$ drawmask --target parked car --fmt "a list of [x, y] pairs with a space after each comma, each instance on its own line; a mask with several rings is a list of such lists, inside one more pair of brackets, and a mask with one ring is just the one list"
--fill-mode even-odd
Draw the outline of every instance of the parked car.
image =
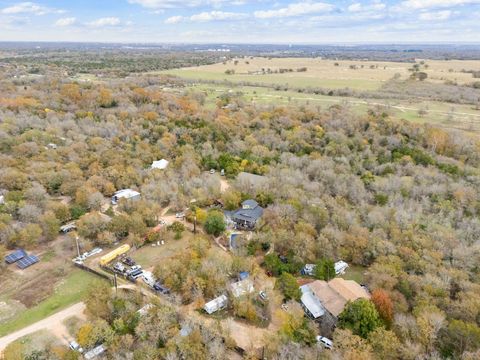
[[211, 169], [210, 172], [210, 174], [215, 174], [215, 169]]
[[333, 347], [333, 341], [325, 337], [321, 336], [317, 336], [316, 338], [318, 343], [319, 343], [326, 349], [327, 349], [331, 350]]
[[122, 263], [118, 262], [113, 266], [113, 269], [119, 272], [123, 273], [125, 271], [125, 267]]
[[76, 341], [71, 341], [69, 344], [70, 349], [74, 351], [76, 351], [80, 353], [83, 353], [84, 350], [83, 349]]
[[170, 290], [162, 285], [160, 282], [156, 282], [153, 287], [156, 291], [162, 294], [170, 294]]
[[70, 222], [72, 223], [69, 223], [60, 227], [60, 231], [65, 234], [69, 232], [77, 229], [75, 222]]
[[268, 299], [268, 297], [265, 291], [260, 291], [259, 294], [260, 299], [264, 301], [267, 301]]
[[281, 307], [284, 311], [288, 311], [288, 308], [289, 310], [287, 303], [286, 305], [285, 303], [281, 305]]
[[129, 273], [128, 276], [130, 280], [135, 282], [137, 279], [143, 275], [143, 271], [139, 269]]
[[177, 219], [180, 218], [185, 218], [185, 213], [183, 212], [177, 212], [179, 213], [175, 213], [177, 214], [175, 215]]
[[136, 264], [134, 260], [129, 257], [126, 257], [122, 259], [122, 261], [125, 265], [130, 266], [134, 266]]
[[225, 171], [223, 168], [221, 171], [221, 176], [225, 176]]
[[142, 268], [142, 266], [140, 265], [134, 265], [132, 266], [131, 267], [131, 271], [141, 270]]

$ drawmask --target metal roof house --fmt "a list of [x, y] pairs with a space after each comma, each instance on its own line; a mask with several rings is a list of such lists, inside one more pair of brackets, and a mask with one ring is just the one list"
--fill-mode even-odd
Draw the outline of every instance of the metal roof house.
[[204, 310], [209, 314], [211, 314], [222, 309], [226, 307], [228, 303], [228, 299], [226, 295], [222, 295], [212, 300], [204, 305]]
[[114, 194], [111, 201], [113, 205], [116, 205], [120, 199], [136, 200], [140, 198], [140, 193], [131, 189], [125, 189], [115, 192]]
[[325, 309], [320, 301], [313, 292], [307, 284], [300, 287], [302, 293], [301, 300], [302, 306], [307, 315], [313, 319], [317, 319], [325, 314]]
[[264, 209], [254, 200], [249, 199], [243, 202], [241, 208], [235, 211], [231, 212], [225, 212], [225, 214], [234, 224], [236, 228], [250, 230], [254, 228], [259, 220], [263, 214]]
[[370, 295], [359, 284], [352, 280], [346, 280], [342, 278], [335, 278], [329, 282], [318, 280], [300, 287], [302, 293], [301, 302], [307, 314], [314, 319], [322, 316], [327, 312], [335, 318], [342, 312], [345, 306], [348, 301], [354, 301], [360, 298], [370, 299]]
[[163, 170], [167, 168], [170, 162], [164, 159], [160, 159], [162, 160], [154, 161], [153, 162], [151, 166], [151, 169], [158, 169]]

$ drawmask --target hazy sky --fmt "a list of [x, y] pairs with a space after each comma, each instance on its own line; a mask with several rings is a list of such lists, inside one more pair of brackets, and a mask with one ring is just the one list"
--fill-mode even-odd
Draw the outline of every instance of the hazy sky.
[[480, 0], [417, 0], [389, 1], [385, 0], [351, 1], [281, 0], [277, 1], [257, 0], [73, 0], [69, 1], [45, 0], [26, 2], [0, 0], [0, 41], [90, 41], [113, 42], [199, 42], [278, 43], [320, 43], [371, 42], [393, 43], [398, 42], [480, 42]]

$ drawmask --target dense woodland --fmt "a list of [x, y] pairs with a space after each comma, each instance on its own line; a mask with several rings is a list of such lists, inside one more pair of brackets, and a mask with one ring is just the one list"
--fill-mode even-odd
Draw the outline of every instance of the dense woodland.
[[[300, 264], [326, 259], [339, 259], [367, 268], [367, 285], [375, 295], [375, 326], [364, 332], [348, 325], [347, 313], [333, 336], [335, 348], [327, 352], [312, 342], [312, 323], [304, 319], [301, 308], [286, 316], [283, 328], [269, 340], [267, 350], [271, 359], [435, 359], [439, 358], [474, 359], [480, 357], [480, 142], [475, 138], [427, 126], [394, 121], [386, 113], [372, 111], [359, 117], [344, 108], [253, 106], [231, 94], [219, 98], [215, 106], [207, 106], [203, 93], [174, 93], [163, 90], [173, 84], [167, 79], [152, 77], [91, 83], [74, 83], [61, 77], [49, 76], [36, 80], [14, 81], [5, 79], [0, 83], [0, 190], [5, 202], [0, 207], [0, 252], [22, 246], [30, 250], [56, 239], [59, 225], [78, 218], [79, 233], [92, 245], [107, 245], [124, 238], [141, 245], [150, 228], [156, 225], [159, 208], [170, 204], [174, 210], [184, 209], [194, 197], [200, 209], [222, 196], [227, 208], [236, 208], [242, 199], [253, 198], [267, 208], [261, 226], [234, 261], [212, 256], [209, 244], [197, 243], [183, 257], [161, 265], [156, 271], [176, 275], [162, 279], [177, 293], [179, 305], [214, 296], [226, 286], [227, 272], [239, 268], [238, 262], [249, 263], [254, 270], [256, 258], [273, 245], [274, 252], [263, 265], [276, 270], [281, 285], [288, 288], [288, 274], [298, 274]], [[142, 300], [129, 297], [115, 299], [107, 288], [97, 288], [87, 302], [95, 323], [82, 331], [82, 344], [108, 342], [113, 359], [222, 359], [234, 347], [228, 335], [213, 326], [190, 323], [191, 334], [185, 337], [178, 335], [186, 320], [173, 308], [162, 305], [140, 319], [136, 312]], [[143, 200], [123, 206], [124, 216], [107, 211], [109, 219], [98, 212], [114, 191], [124, 188], [140, 190]], [[234, 180], [240, 170], [266, 176], [267, 184], [253, 188]], [[212, 168], [225, 170], [234, 187], [221, 195], [219, 182], [204, 172]], [[169, 159], [172, 165], [165, 171], [147, 171], [152, 160]], [[290, 266], [276, 268], [275, 256], [287, 256]], [[249, 309], [237, 307], [238, 314], [248, 320]], [[75, 358], [73, 353], [61, 354], [66, 359]], [[200, 223], [205, 215], [198, 209]]]

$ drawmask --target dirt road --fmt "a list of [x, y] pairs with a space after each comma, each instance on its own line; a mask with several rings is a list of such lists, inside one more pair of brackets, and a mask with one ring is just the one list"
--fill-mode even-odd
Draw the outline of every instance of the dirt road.
[[27, 327], [6, 336], [0, 338], [0, 355], [7, 346], [7, 345], [22, 337], [41, 330], [47, 330], [51, 332], [56, 336], [67, 344], [67, 340], [69, 336], [68, 332], [63, 322], [65, 320], [70, 317], [75, 316], [80, 318], [84, 318], [84, 313], [85, 307], [84, 303], [77, 303], [42, 320]]

